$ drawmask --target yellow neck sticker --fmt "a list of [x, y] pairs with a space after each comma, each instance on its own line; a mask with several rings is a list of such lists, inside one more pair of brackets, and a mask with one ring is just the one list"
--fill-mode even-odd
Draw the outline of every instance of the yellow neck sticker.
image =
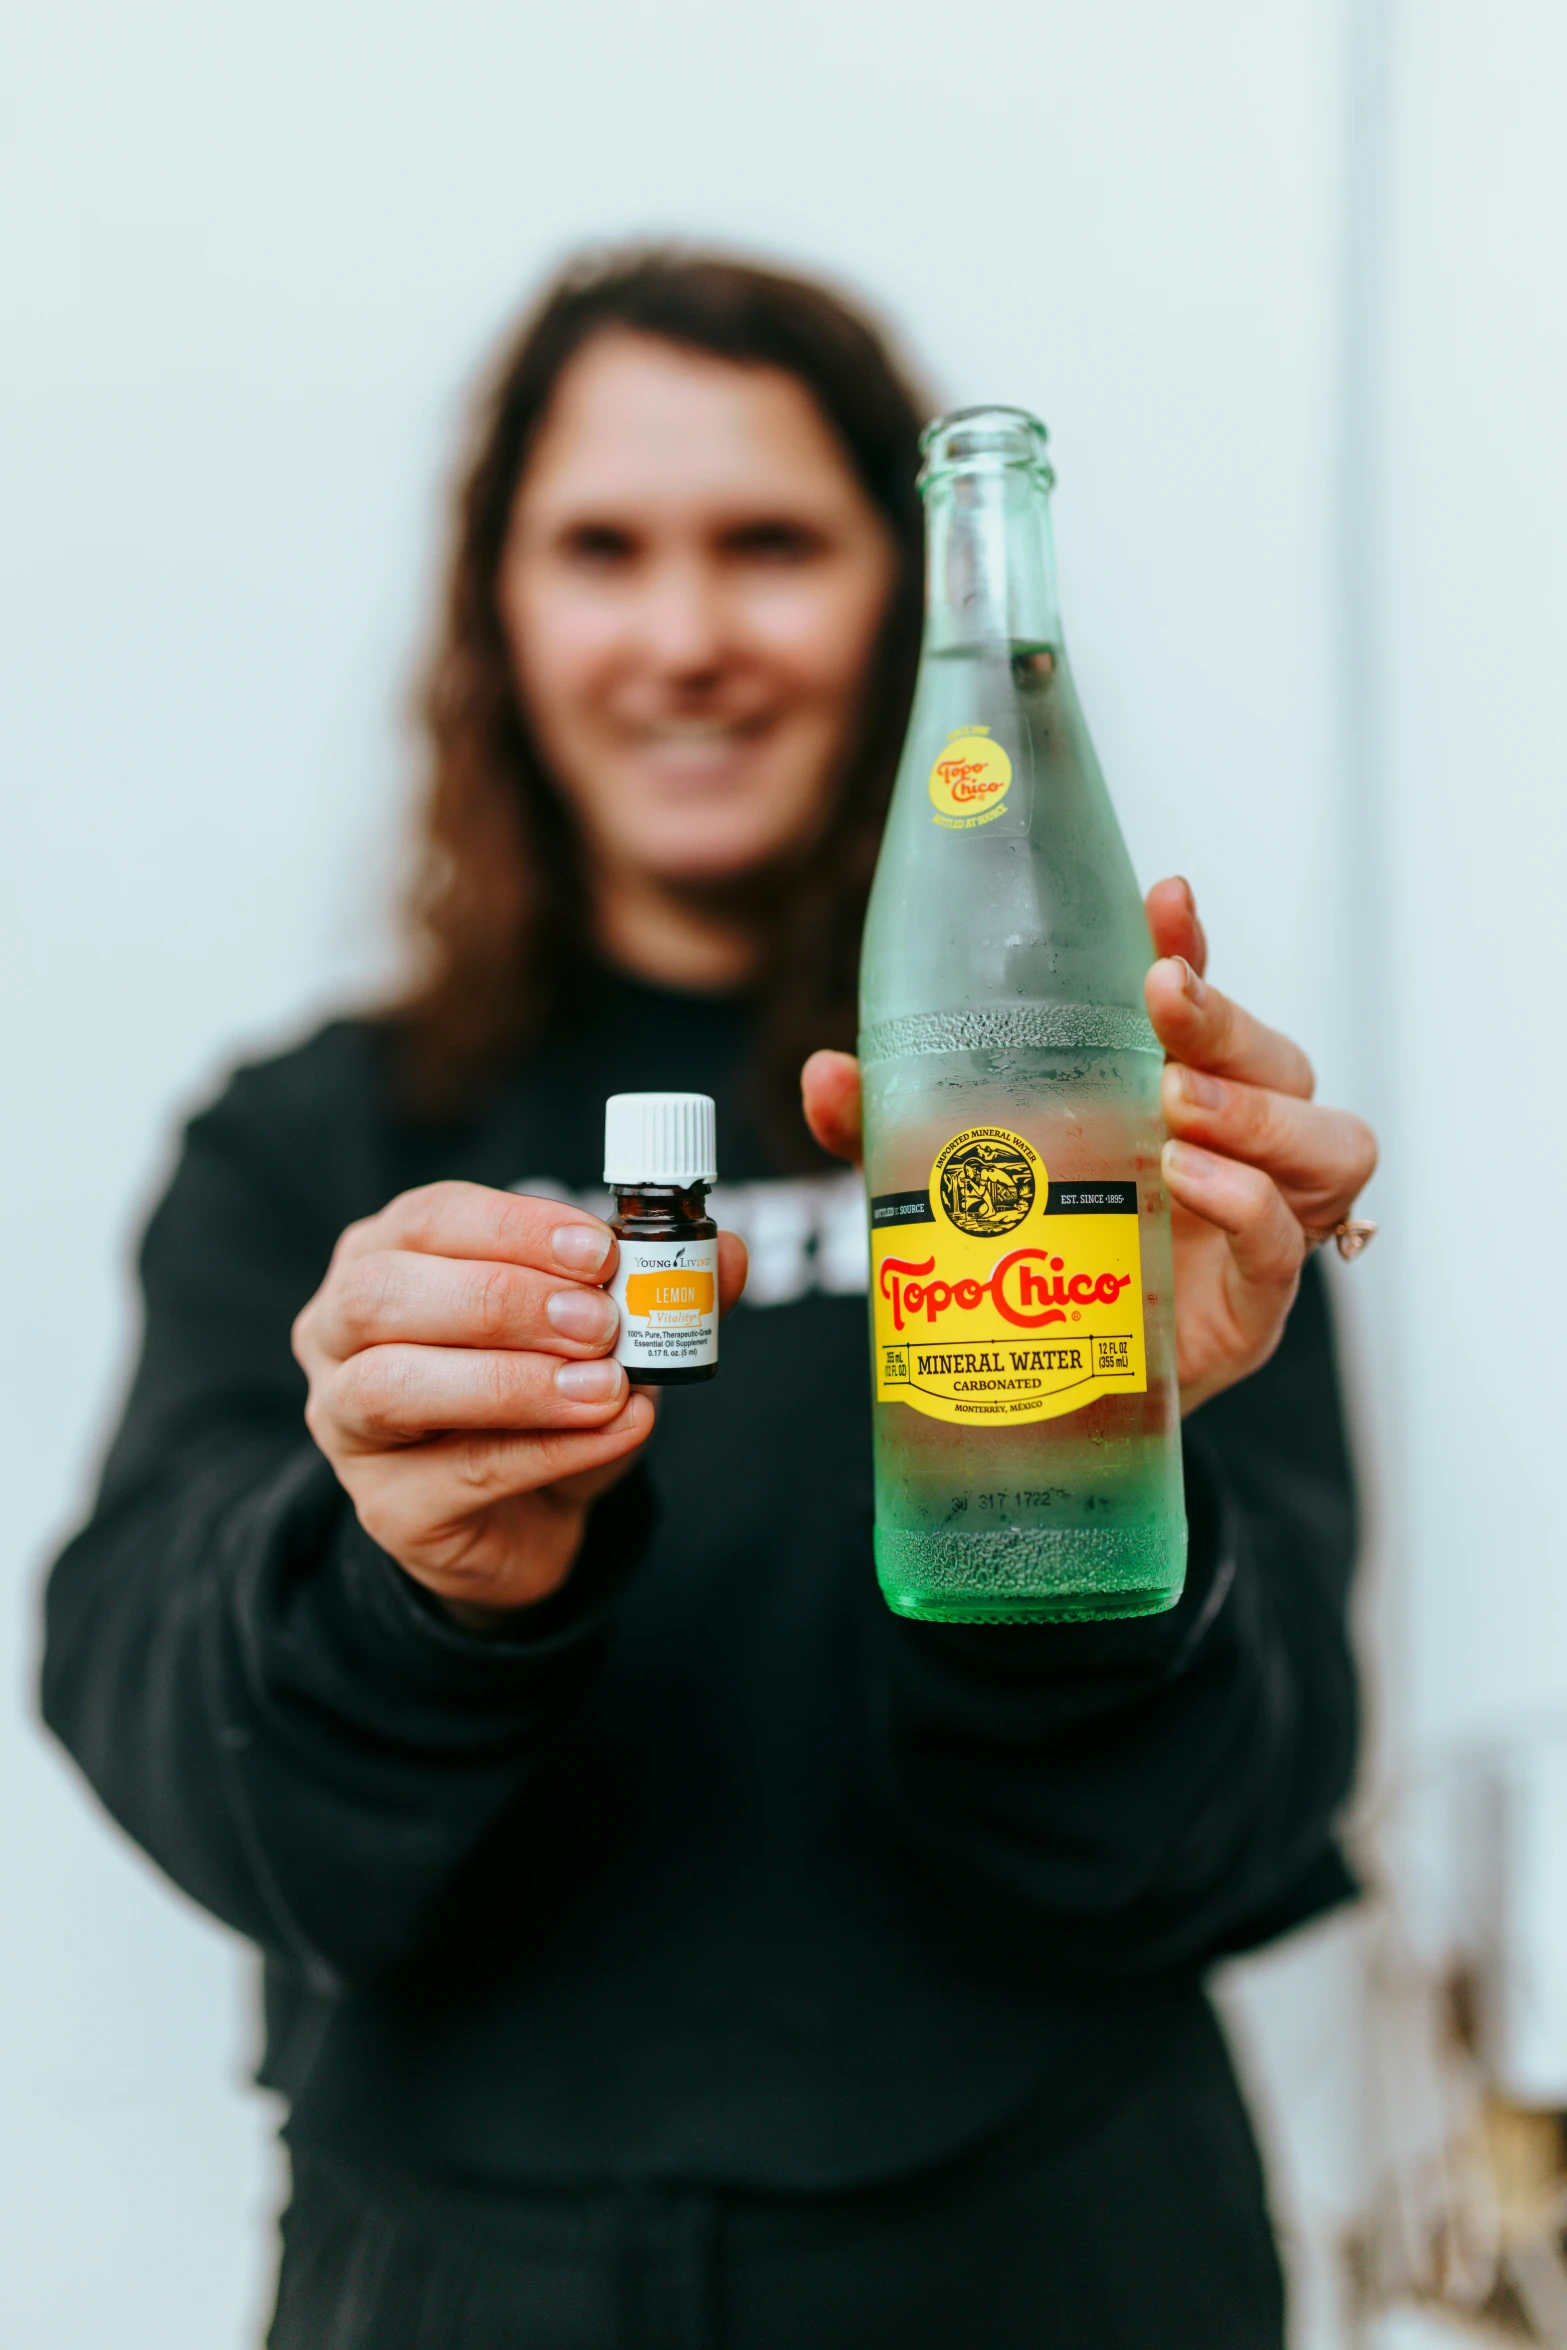
[[973, 829], [1000, 814], [1012, 779], [1012, 765], [1005, 747], [991, 740], [985, 727], [973, 727], [955, 732], [932, 767], [928, 787], [936, 824], [948, 829]]

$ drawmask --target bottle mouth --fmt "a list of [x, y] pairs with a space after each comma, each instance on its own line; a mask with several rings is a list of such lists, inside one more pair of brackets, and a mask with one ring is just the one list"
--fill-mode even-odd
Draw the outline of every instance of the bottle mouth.
[[923, 490], [935, 480], [954, 475], [1021, 469], [1031, 474], [1048, 489], [1056, 480], [1048, 458], [1048, 433], [1044, 424], [1029, 411], [1001, 404], [962, 408], [932, 421], [922, 432], [919, 445], [923, 461], [917, 484]]

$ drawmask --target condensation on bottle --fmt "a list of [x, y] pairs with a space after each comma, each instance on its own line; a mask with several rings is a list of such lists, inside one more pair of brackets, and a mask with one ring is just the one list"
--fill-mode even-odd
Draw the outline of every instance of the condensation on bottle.
[[1161, 1180], [1160, 1049], [1143, 1004], [1152, 950], [1140, 893], [1072, 683], [1055, 598], [1046, 428], [1023, 410], [988, 406], [940, 418], [923, 437], [928, 605], [919, 678], [870, 903], [861, 964], [860, 1025], [870, 1217], [877, 1570], [888, 1605], [904, 1616], [957, 1621], [1098, 1618], [1154, 1613], [1176, 1604], [1186, 1571], [1169, 1206]]

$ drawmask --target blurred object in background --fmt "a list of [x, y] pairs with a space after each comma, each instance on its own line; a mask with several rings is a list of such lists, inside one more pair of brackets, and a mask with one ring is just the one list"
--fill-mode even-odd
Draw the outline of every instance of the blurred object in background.
[[1411, 2304], [1465, 2319], [1468, 2338], [1532, 2342], [1567, 2350], [1567, 1780], [1567, 1729], [1553, 1728], [1450, 1764], [1409, 1789], [1391, 1808], [1382, 1840], [1387, 1890], [1378, 1902], [1369, 1945], [1367, 2117], [1373, 2183], [1364, 2226], [1348, 2247], [1368, 2339], [1378, 2350], [1397, 2339], [1375, 2315]]

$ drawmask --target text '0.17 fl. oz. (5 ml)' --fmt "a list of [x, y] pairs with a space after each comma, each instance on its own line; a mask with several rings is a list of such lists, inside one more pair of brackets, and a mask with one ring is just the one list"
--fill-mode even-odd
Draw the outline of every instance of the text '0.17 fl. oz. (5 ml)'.
[[1172, 1607], [1183, 1588], [1186, 1543], [1178, 1422], [1169, 1205], [1159, 1174], [1161, 1054], [1142, 1001], [1152, 951], [1140, 894], [1072, 685], [1055, 600], [1045, 428], [1022, 410], [986, 407], [942, 418], [924, 436], [929, 598], [919, 680], [870, 904], [862, 959], [860, 1019], [871, 1230], [877, 1568], [887, 1602], [902, 1615], [956, 1621], [1125, 1617]]

